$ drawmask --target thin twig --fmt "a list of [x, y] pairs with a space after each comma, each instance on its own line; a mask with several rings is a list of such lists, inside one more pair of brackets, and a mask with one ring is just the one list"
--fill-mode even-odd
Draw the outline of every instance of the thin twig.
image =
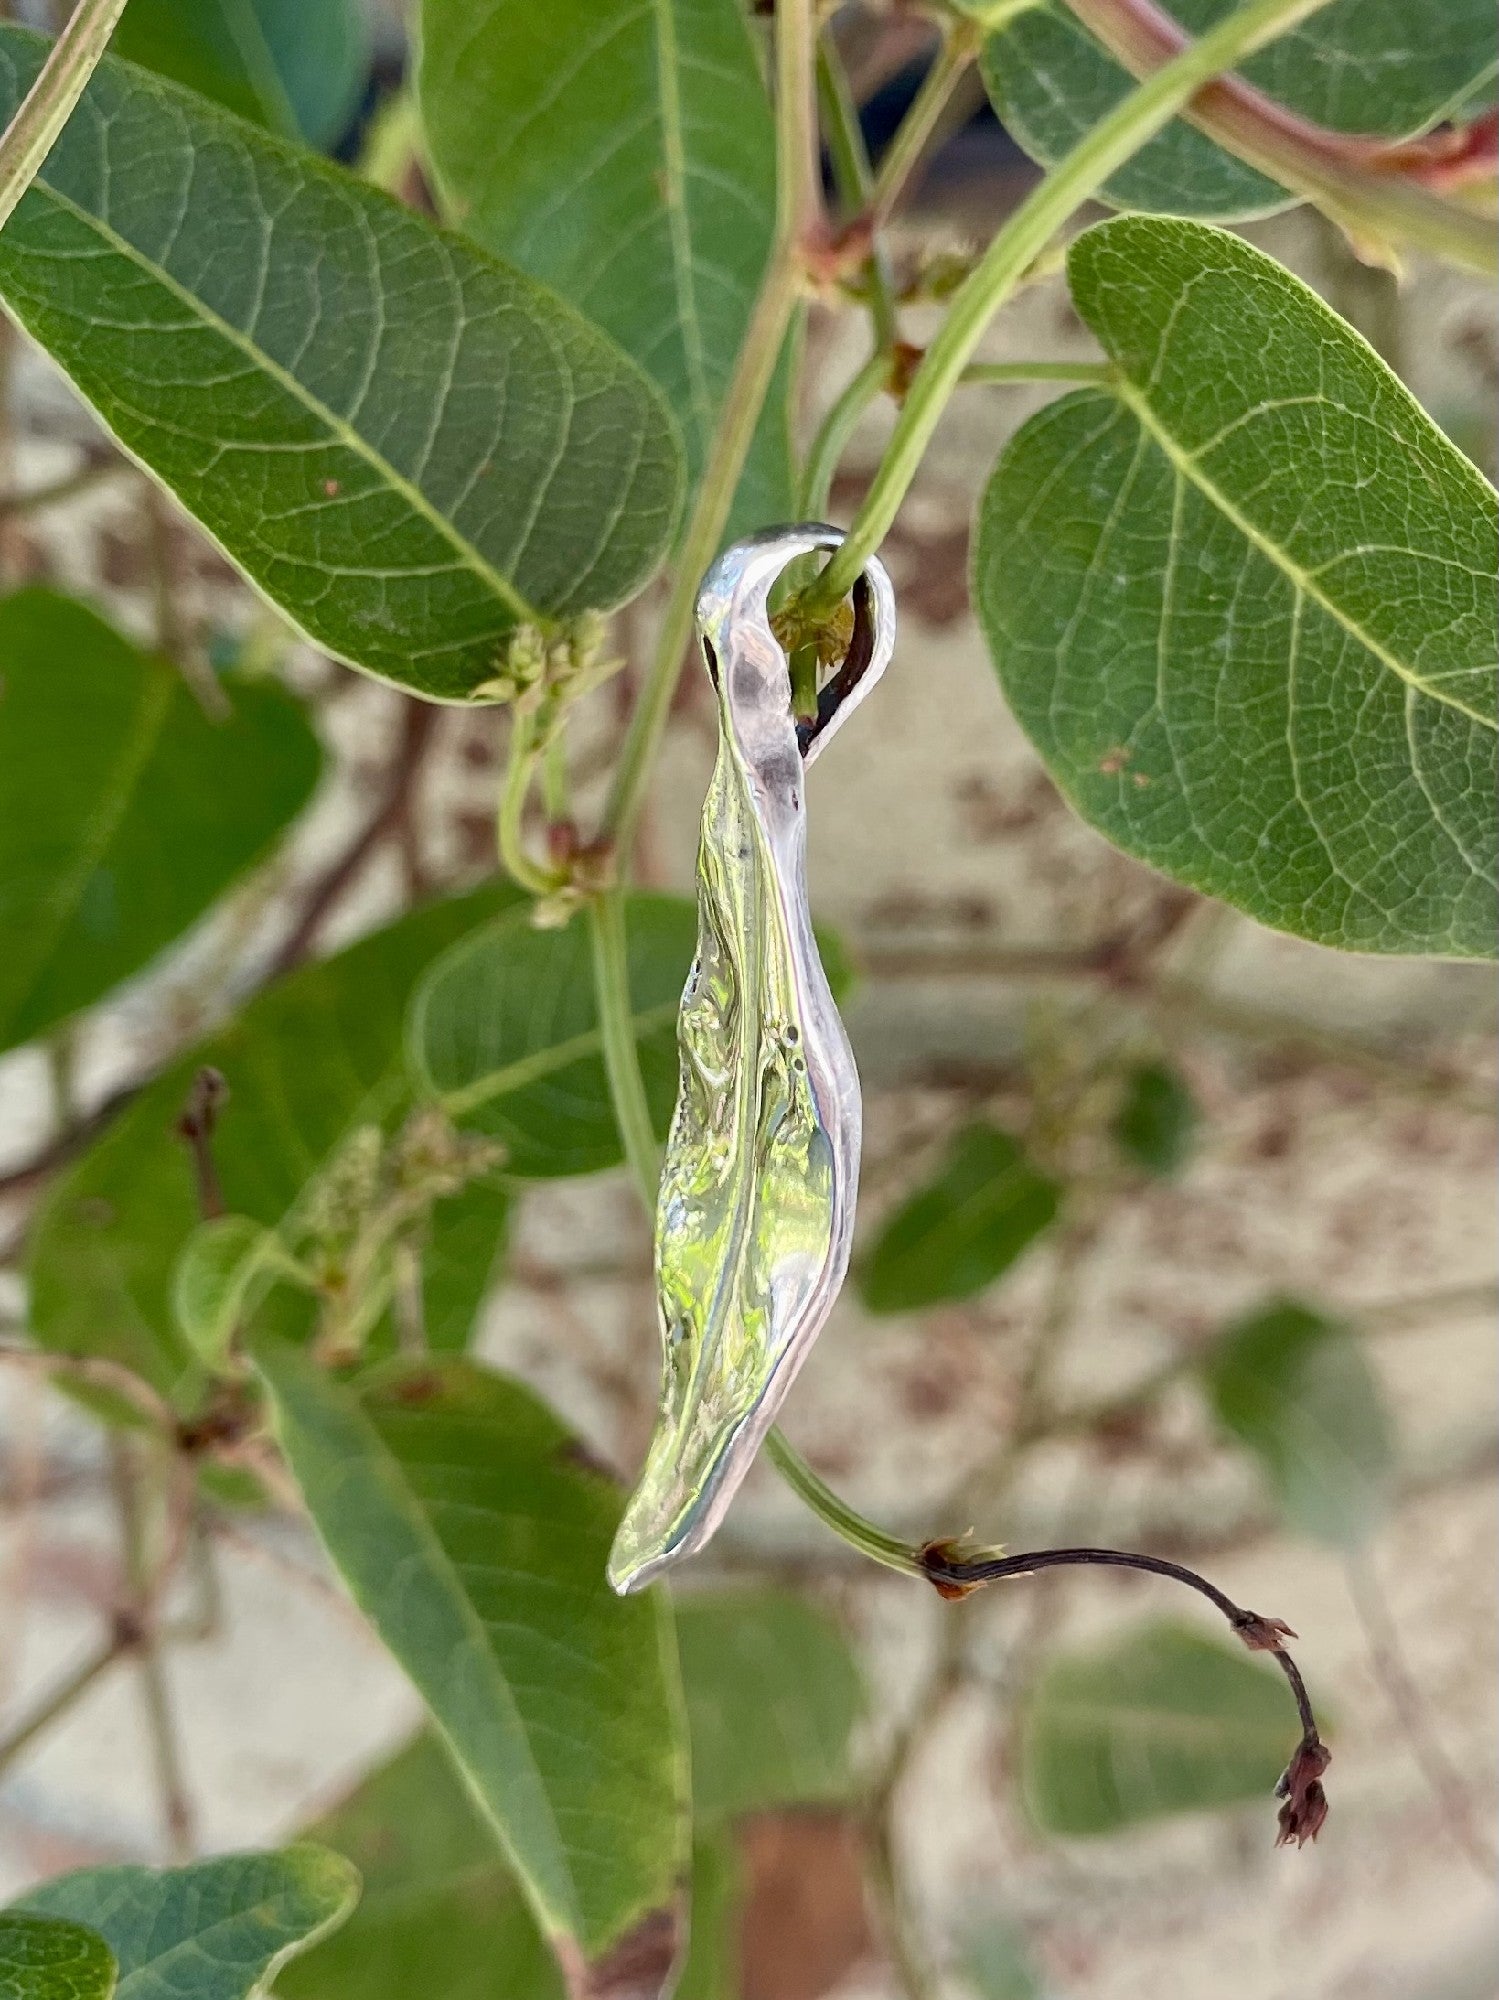
[[278, 977], [302, 961], [311, 950], [326, 917], [374, 853], [392, 836], [399, 833], [411, 814], [415, 784], [434, 741], [439, 711], [432, 704], [408, 699], [402, 704], [400, 737], [396, 753], [387, 770], [376, 808], [337, 858], [314, 883], [293, 929], [274, 957], [269, 977]]
[[1347, 1564], [1348, 1587], [1377, 1678], [1403, 1732], [1417, 1768], [1441, 1809], [1441, 1823], [1450, 1840], [1487, 1884], [1492, 1881], [1499, 1859], [1494, 1844], [1479, 1831], [1467, 1782], [1437, 1736], [1417, 1680], [1405, 1656], [1398, 1629], [1371, 1562], [1357, 1558]]
[[135, 1650], [139, 1635], [127, 1625], [118, 1623], [109, 1636], [26, 1717], [0, 1741], [0, 1774], [6, 1772], [42, 1734], [60, 1719], [118, 1662]]

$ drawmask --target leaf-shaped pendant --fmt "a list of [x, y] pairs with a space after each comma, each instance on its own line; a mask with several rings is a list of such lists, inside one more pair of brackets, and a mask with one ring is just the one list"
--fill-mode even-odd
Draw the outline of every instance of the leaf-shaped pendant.
[[640, 1588], [674, 1561], [704, 1547], [721, 1520], [842, 1286], [851, 1247], [861, 1136], [858, 1072], [813, 937], [805, 885], [805, 770], [886, 668], [894, 640], [894, 600], [885, 569], [873, 560], [854, 590], [854, 632], [845, 660], [820, 694], [814, 722], [793, 719], [788, 660], [770, 625], [767, 597], [785, 566], [798, 556], [839, 546], [840, 531], [815, 525], [774, 531], [734, 545], [709, 572], [698, 595], [697, 620], [703, 655], [719, 701], [719, 752], [703, 812], [698, 868], [699, 944], [679, 1013], [680, 1086], [659, 1193], [655, 1258], [664, 1368], [662, 1404], [647, 1460], [612, 1547], [608, 1576], [620, 1592]]

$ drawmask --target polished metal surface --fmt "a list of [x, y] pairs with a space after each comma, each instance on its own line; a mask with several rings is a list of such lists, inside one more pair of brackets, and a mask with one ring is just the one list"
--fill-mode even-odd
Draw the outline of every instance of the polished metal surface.
[[719, 753], [703, 812], [698, 868], [699, 948], [680, 1007], [680, 1091], [661, 1181], [656, 1224], [656, 1270], [664, 1372], [661, 1408], [646, 1463], [610, 1554], [609, 1579], [620, 1592], [641, 1588], [670, 1564], [702, 1548], [719, 1524], [842, 1286], [851, 1247], [861, 1138], [861, 1100], [857, 1070], [813, 937], [805, 886], [806, 771], [888, 665], [894, 637], [894, 597], [884, 567], [873, 561], [854, 592], [855, 627], [847, 658], [823, 691], [816, 723], [798, 725], [792, 714], [788, 661], [771, 628], [767, 599], [782, 570], [797, 556], [839, 545], [839, 530], [812, 524], [755, 537], [728, 550], [704, 579], [697, 606], [698, 634], [719, 702]]

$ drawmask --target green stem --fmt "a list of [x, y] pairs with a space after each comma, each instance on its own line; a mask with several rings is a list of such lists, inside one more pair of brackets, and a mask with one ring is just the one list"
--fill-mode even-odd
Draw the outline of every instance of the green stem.
[[7, 221], [42, 166], [82, 94], [107, 45], [127, 0], [81, 0], [52, 48], [39, 75], [0, 140], [0, 228]]
[[652, 660], [631, 718], [604, 810], [602, 833], [615, 847], [623, 874], [651, 768], [664, 730], [691, 633], [697, 594], [702, 576], [717, 554], [737, 486], [802, 286], [802, 246], [816, 216], [820, 196], [815, 107], [813, 0], [781, 0], [776, 19], [778, 174], [776, 235], [771, 254], [724, 402], [689, 523], [677, 556], [672, 586]]
[[803, 1502], [848, 1544], [877, 1563], [905, 1575], [920, 1578], [926, 1575], [917, 1547], [892, 1536], [862, 1516], [836, 1495], [817, 1475], [778, 1429], [770, 1430], [766, 1440], [766, 1453], [787, 1483]]
[[[818, 96], [835, 179], [843, 207], [848, 216], [862, 215], [873, 206], [874, 177], [852, 93], [829, 28], [819, 38], [817, 53]], [[868, 304], [876, 345], [888, 353], [900, 338], [895, 291], [888, 254], [876, 233], [866, 268]]]
[[124, 1658], [131, 1649], [131, 1644], [117, 1633], [112, 1635], [0, 1742], [0, 1773], [4, 1773], [48, 1728], [70, 1710], [116, 1662]]
[[532, 780], [541, 753], [536, 743], [533, 718], [517, 712], [513, 716], [509, 755], [498, 808], [496, 829], [498, 849], [503, 866], [515, 882], [536, 897], [549, 896], [558, 886], [558, 881], [534, 864], [526, 852], [523, 835], [523, 818]]
[[1175, 116], [1204, 83], [1327, 4], [1327, 0], [1252, 0], [1140, 85], [1091, 130], [1023, 202], [960, 289], [912, 383], [888, 449], [851, 530], [808, 595], [806, 609], [813, 615], [831, 610], [850, 589], [890, 529], [947, 402], [960, 380], [993, 316], [1062, 224], [1129, 158]]
[[958, 85], [976, 57], [980, 43], [979, 31], [974, 23], [956, 23], [947, 29], [937, 56], [881, 160], [869, 205], [876, 228], [889, 220], [928, 149]]
[[661, 1162], [645, 1090], [634, 1029], [623, 900], [618, 891], [609, 891], [589, 901], [588, 912], [596, 997], [604, 1062], [626, 1159], [642, 1197], [648, 1218], [654, 1215]]
[[820, 520], [826, 516], [831, 487], [839, 462], [860, 419], [890, 381], [890, 360], [887, 351], [877, 351], [848, 383], [828, 411], [813, 440], [803, 470], [798, 504], [804, 519]]
[[1050, 362], [1022, 360], [1012, 362], [971, 364], [963, 370], [961, 379], [964, 384], [981, 385], [998, 385], [1035, 382], [1061, 382], [1107, 386], [1114, 378], [1110, 364], [1076, 361]]
[[[1397, 146], [1358, 135], [1338, 134], [1298, 117], [1239, 77], [1224, 76], [1183, 108], [1186, 118], [1222, 146], [1290, 190], [1314, 202], [1361, 243], [1376, 252], [1387, 244], [1409, 242], [1488, 275], [1499, 268], [1499, 251], [1491, 218], [1446, 200], [1401, 171]], [[1152, 0], [1067, 0], [1071, 9], [1133, 76], [1147, 76], [1186, 45], [1185, 32]]]

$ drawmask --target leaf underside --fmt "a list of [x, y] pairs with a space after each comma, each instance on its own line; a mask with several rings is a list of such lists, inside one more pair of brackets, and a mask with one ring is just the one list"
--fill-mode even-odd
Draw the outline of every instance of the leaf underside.
[[342, 1922], [356, 1902], [360, 1885], [355, 1870], [340, 1856], [312, 1846], [296, 1846], [277, 1853], [231, 1855], [185, 1868], [158, 1871], [134, 1866], [90, 1868], [52, 1881], [25, 1898], [23, 1909], [83, 1922], [103, 1935], [119, 1963], [118, 2000], [253, 2000], [282, 1966]]
[[981, 507], [974, 557], [974, 599], [1012, 708], [1079, 813], [1126, 851], [1280, 929], [1347, 950], [1483, 955], [1495, 946], [1494, 493], [1374, 354], [1300, 281], [1244, 242], [1197, 223], [1137, 217], [1102, 224], [1076, 241], [1068, 265], [1076, 305], [1115, 363], [1115, 386], [1066, 396], [1031, 420], [1005, 450]]
[[[557, 290], [621, 344], [659, 383], [679, 423], [693, 483], [701, 469], [769, 255], [775, 212], [775, 140], [771, 109], [740, 0], [551, 0], [424, 0], [418, 90], [432, 159], [457, 221], [474, 240]], [[792, 492], [787, 370], [784, 363], [750, 452], [728, 535], [789, 518]]]
[[[137, 68], [107, 57], [0, 240], [0, 295], [130, 451], [159, 477], [277, 607], [338, 658], [436, 699], [463, 699], [495, 674], [498, 645], [520, 620], [548, 621], [620, 602], [647, 580], [671, 537], [680, 501], [681, 452], [658, 392], [624, 354], [562, 301], [346, 173]], [[0, 27], [0, 122], [9, 118], [37, 72], [45, 44], [24, 30]]]

